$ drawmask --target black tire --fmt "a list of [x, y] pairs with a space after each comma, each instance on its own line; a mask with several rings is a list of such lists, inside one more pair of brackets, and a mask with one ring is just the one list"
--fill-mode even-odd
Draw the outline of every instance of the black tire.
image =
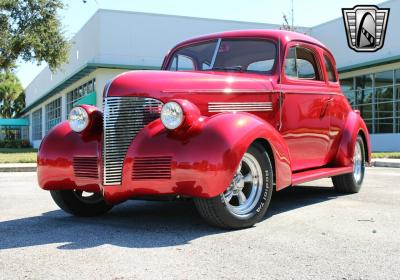
[[83, 191], [71, 190], [52, 190], [50, 192], [52, 197], [54, 201], [61, 209], [70, 214], [77, 216], [87, 217], [92, 216], [96, 216], [101, 215], [109, 211], [113, 206], [106, 204], [103, 198], [101, 193], [94, 193], [90, 196], [83, 196]]
[[[273, 168], [268, 154], [262, 146], [258, 144], [253, 144], [246, 153], [232, 183], [225, 192], [215, 197], [207, 199], [203, 198], [195, 198], [194, 200], [197, 210], [204, 220], [211, 225], [226, 229], [238, 229], [250, 227], [262, 220], [269, 206], [273, 190]], [[232, 194], [232, 189], [236, 186], [234, 183], [237, 176], [241, 176], [243, 180], [240, 191], [243, 195], [248, 187], [249, 198], [246, 197], [249, 201], [254, 189], [256, 194], [249, 207], [246, 214], [241, 215], [234, 213], [233, 209], [241, 206], [239, 196], [237, 196], [237, 202], [238, 206], [232, 206], [231, 204], [234, 199]], [[251, 182], [245, 182], [246, 176], [242, 175], [242, 171], [247, 166], [242, 166], [248, 158], [255, 159], [261, 170], [261, 174], [262, 182], [255, 179]], [[254, 180], [257, 180], [257, 187], [255, 188]], [[228, 203], [227, 196], [232, 198]], [[250, 175], [250, 166], [248, 169]], [[250, 178], [258, 178], [253, 176]]]
[[[360, 190], [364, 179], [365, 171], [365, 152], [364, 143], [362, 137], [359, 135], [356, 140], [354, 151], [353, 162], [356, 155], [357, 151], [357, 145], [359, 145], [361, 155], [361, 165], [358, 173], [354, 167], [352, 173], [332, 177], [332, 181], [335, 189], [338, 192], [347, 194], [358, 193]], [[354, 162], [354, 166], [356, 166], [356, 162]]]

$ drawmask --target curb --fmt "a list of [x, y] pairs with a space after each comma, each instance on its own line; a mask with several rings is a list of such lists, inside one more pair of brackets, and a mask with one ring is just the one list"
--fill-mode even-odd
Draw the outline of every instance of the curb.
[[396, 168], [400, 168], [400, 160], [393, 160], [389, 161], [385, 160], [374, 160], [371, 162], [371, 166], [376, 167], [381, 167]]
[[0, 172], [36, 172], [37, 170], [36, 165], [34, 166], [18, 166], [15, 165], [11, 166], [0, 166]]

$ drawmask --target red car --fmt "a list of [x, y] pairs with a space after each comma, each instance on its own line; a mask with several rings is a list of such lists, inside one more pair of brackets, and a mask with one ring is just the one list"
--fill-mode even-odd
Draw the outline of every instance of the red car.
[[333, 57], [329, 50], [317, 40], [302, 34], [275, 30], [249, 30], [218, 33], [195, 38], [179, 44], [166, 55], [161, 71], [130, 71], [117, 76], [105, 87], [103, 112], [92, 106], [79, 106], [72, 109], [68, 120], [53, 128], [43, 141], [38, 154], [38, 178], [41, 188], [49, 190], [55, 202], [66, 212], [80, 216], [91, 216], [105, 213], [114, 205], [130, 199], [155, 199], [192, 198], [201, 216], [212, 225], [232, 229], [248, 227], [260, 221], [266, 213], [273, 191], [324, 177], [331, 177], [336, 190], [343, 193], [357, 193], [363, 182], [366, 162], [370, 162], [370, 144], [368, 130], [358, 111], [352, 110], [340, 87]]

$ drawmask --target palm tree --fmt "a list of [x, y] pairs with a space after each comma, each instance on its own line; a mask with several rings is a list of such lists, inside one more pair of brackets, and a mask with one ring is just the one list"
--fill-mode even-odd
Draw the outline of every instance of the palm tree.
[[25, 105], [25, 98], [22, 86], [20, 82], [14, 73], [10, 71], [1, 71], [0, 74], [0, 118], [12, 118], [16, 116], [20, 112], [21, 112]]

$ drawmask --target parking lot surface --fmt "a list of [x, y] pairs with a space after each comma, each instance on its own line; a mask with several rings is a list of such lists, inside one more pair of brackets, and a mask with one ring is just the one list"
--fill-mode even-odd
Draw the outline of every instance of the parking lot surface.
[[153, 202], [131, 201], [117, 206], [107, 215], [94, 218], [78, 218], [70, 216], [58, 209], [47, 192], [39, 189], [35, 173], [0, 173], [0, 279], [230, 279], [400, 279], [400, 169], [378, 168], [368, 168], [364, 186], [358, 195], [338, 195], [332, 188], [330, 179], [320, 180], [274, 194], [270, 208], [264, 221], [249, 229], [234, 231], [223, 231], [205, 225], [190, 202]]

